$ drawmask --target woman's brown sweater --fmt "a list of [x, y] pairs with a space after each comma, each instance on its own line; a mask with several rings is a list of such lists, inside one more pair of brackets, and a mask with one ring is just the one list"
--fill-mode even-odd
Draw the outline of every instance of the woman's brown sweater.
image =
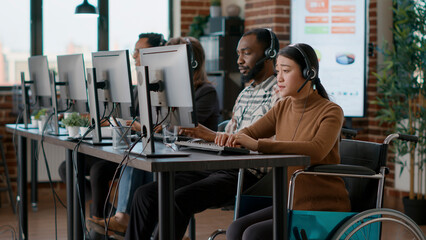
[[[259, 152], [268, 153], [299, 154], [311, 156], [311, 165], [324, 164], [336, 164], [340, 163], [339, 151], [339, 140], [340, 132], [343, 122], [343, 111], [338, 105], [320, 96], [316, 91], [308, 96], [307, 102], [306, 98], [297, 100], [288, 97], [278, 103], [263, 117], [249, 127], [243, 129], [240, 131], [258, 140], [258, 148]], [[347, 192], [342, 179], [338, 177], [310, 176], [305, 175], [297, 177], [294, 204], [294, 208], [300, 210], [345, 211], [350, 211], [350, 204]], [[293, 172], [306, 166], [288, 167], [288, 181]], [[276, 135], [275, 141], [269, 138]]]

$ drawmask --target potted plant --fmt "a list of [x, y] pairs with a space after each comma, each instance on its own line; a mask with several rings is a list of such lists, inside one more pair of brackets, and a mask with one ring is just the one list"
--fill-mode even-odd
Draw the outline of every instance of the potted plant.
[[[90, 118], [86, 116], [81, 116], [80, 119], [80, 131], [82, 136], [84, 136], [88, 130], [90, 125]], [[90, 133], [87, 135], [85, 136], [89, 137]]]
[[45, 124], [46, 124], [47, 120], [47, 111], [48, 109], [43, 108], [37, 111], [36, 112], [34, 116], [34, 120], [36, 121], [40, 132], [42, 132]]
[[193, 21], [190, 26], [190, 30], [188, 34], [190, 36], [194, 37], [198, 39], [202, 36], [209, 33], [208, 32], [209, 31], [207, 28], [209, 17], [210, 16], [206, 16], [198, 15], [193, 18]]
[[221, 0], [211, 0], [210, 3], [210, 16], [213, 17], [220, 17], [221, 15]]
[[80, 129], [81, 123], [81, 118], [79, 114], [75, 112], [70, 114], [67, 117], [62, 120], [62, 123], [66, 126], [68, 131], [69, 137], [78, 137]]
[[36, 119], [36, 116], [38, 112], [38, 110], [33, 110], [30, 117], [31, 123], [31, 127], [34, 128], [38, 128], [38, 121], [40, 120]]
[[[393, 45], [386, 44], [382, 52], [384, 56], [384, 62], [382, 71], [374, 74], [377, 78], [377, 87], [379, 96], [375, 102], [380, 106], [377, 116], [381, 123], [391, 124], [393, 131], [417, 135], [419, 139], [418, 145], [395, 141], [394, 145], [397, 153], [395, 163], [401, 166], [400, 174], [408, 168], [410, 181], [408, 198], [403, 198], [405, 212], [419, 224], [426, 224], [426, 202], [424, 194], [424, 173], [426, 146], [426, 104], [424, 98], [426, 91], [424, 83], [426, 74], [426, 6], [415, 0], [393, 0], [394, 23], [393, 32]], [[409, 153], [409, 160], [403, 160], [400, 156], [407, 154]], [[415, 209], [409, 209], [414, 205]]]

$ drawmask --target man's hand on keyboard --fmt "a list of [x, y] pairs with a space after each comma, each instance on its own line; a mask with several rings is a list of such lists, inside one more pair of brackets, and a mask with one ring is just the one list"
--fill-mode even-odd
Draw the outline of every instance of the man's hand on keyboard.
[[215, 132], [200, 124], [198, 124], [198, 126], [194, 128], [180, 128], [179, 134], [182, 134], [191, 137], [196, 138], [200, 138], [205, 140], [209, 142], [213, 142], [214, 141], [216, 136], [216, 132]]

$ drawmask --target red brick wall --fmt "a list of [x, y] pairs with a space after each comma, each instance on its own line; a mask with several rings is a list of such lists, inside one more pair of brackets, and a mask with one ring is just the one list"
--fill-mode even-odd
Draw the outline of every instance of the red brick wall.
[[[11, 183], [15, 193], [16, 194], [17, 185], [16, 181], [17, 177], [17, 164], [15, 156], [15, 152], [12, 140], [12, 134], [6, 132], [5, 125], [11, 123], [15, 123], [16, 117], [11, 114], [12, 110], [12, 94], [9, 90], [8, 92], [0, 92], [0, 134], [3, 138], [2, 140], [5, 153], [6, 160], [9, 172], [9, 176], [11, 179]], [[1, 192], [0, 197], [3, 203], [8, 202], [8, 197], [7, 192]], [[5, 187], [7, 182], [1, 177], [2, 180], [0, 184]], [[4, 177], [4, 169], [1, 165], [0, 170], [0, 174]]]
[[192, 22], [194, 17], [198, 15], [201, 15], [206, 16], [210, 14], [209, 12], [210, 0], [181, 0], [181, 34], [182, 36], [186, 36], [189, 31], [189, 27]]
[[290, 39], [290, 0], [245, 0], [245, 30], [249, 30], [255, 28], [260, 28], [260, 27], [272, 29], [277, 36], [280, 40], [280, 46], [282, 47], [288, 44]]
[[[280, 40], [281, 47], [288, 45], [290, 38], [290, 0], [245, 0], [245, 30], [261, 27], [271, 28], [277, 35]], [[376, 80], [372, 73], [377, 71], [377, 51], [374, 55], [369, 57], [368, 64], [367, 101], [366, 117], [362, 118], [353, 118], [352, 127], [359, 130], [357, 139], [376, 142], [382, 142], [388, 133], [389, 126], [381, 126], [376, 118], [376, 113], [379, 107], [371, 102], [378, 96], [376, 86]], [[371, 0], [368, 7], [369, 15], [369, 29], [370, 33], [368, 37], [369, 42], [377, 46], [377, 0]], [[404, 194], [394, 190], [394, 163], [388, 162], [390, 173], [387, 177], [385, 194], [397, 196]]]

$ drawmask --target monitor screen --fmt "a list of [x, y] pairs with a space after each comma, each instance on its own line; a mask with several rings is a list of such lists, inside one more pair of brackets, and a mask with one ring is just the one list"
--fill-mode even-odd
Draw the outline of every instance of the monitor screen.
[[319, 62], [319, 76], [331, 99], [342, 107], [345, 117], [365, 117], [367, 66], [367, 38], [368, 34], [367, 21], [368, 6], [365, 1], [336, 1], [314, 0], [291, 0], [291, 12], [296, 14], [291, 14], [291, 43], [306, 43], [311, 45], [315, 50], [317, 54]]
[[118, 51], [101, 51], [92, 53], [92, 60], [93, 66], [96, 70], [97, 83], [105, 83], [104, 91], [99, 91], [99, 101], [118, 103], [129, 103], [133, 105], [133, 94], [131, 88], [132, 85], [130, 67], [129, 54], [128, 50], [122, 50]]
[[157, 106], [168, 107], [170, 110], [170, 115], [174, 117], [173, 120], [175, 125], [187, 127], [195, 127], [197, 123], [195, 111], [194, 91], [192, 77], [191, 59], [189, 56], [190, 47], [184, 44], [176, 45], [140, 49], [140, 56], [142, 65], [148, 67], [148, 76], [150, 84], [159, 83], [160, 89], [158, 92], [150, 91], [151, 99], [151, 106]]
[[37, 96], [38, 97], [51, 97], [51, 92], [49, 78], [49, 74], [47, 57], [45, 56], [33, 56], [28, 58], [29, 72], [30, 76], [30, 80], [34, 82], [32, 85], [31, 89], [32, 95], [33, 97]]
[[58, 72], [59, 82], [64, 82], [68, 85], [60, 86], [60, 95], [62, 99], [76, 100], [87, 101], [86, 84], [85, 79], [85, 71], [83, 58], [83, 54], [73, 54], [69, 55], [63, 55], [57, 56]]

